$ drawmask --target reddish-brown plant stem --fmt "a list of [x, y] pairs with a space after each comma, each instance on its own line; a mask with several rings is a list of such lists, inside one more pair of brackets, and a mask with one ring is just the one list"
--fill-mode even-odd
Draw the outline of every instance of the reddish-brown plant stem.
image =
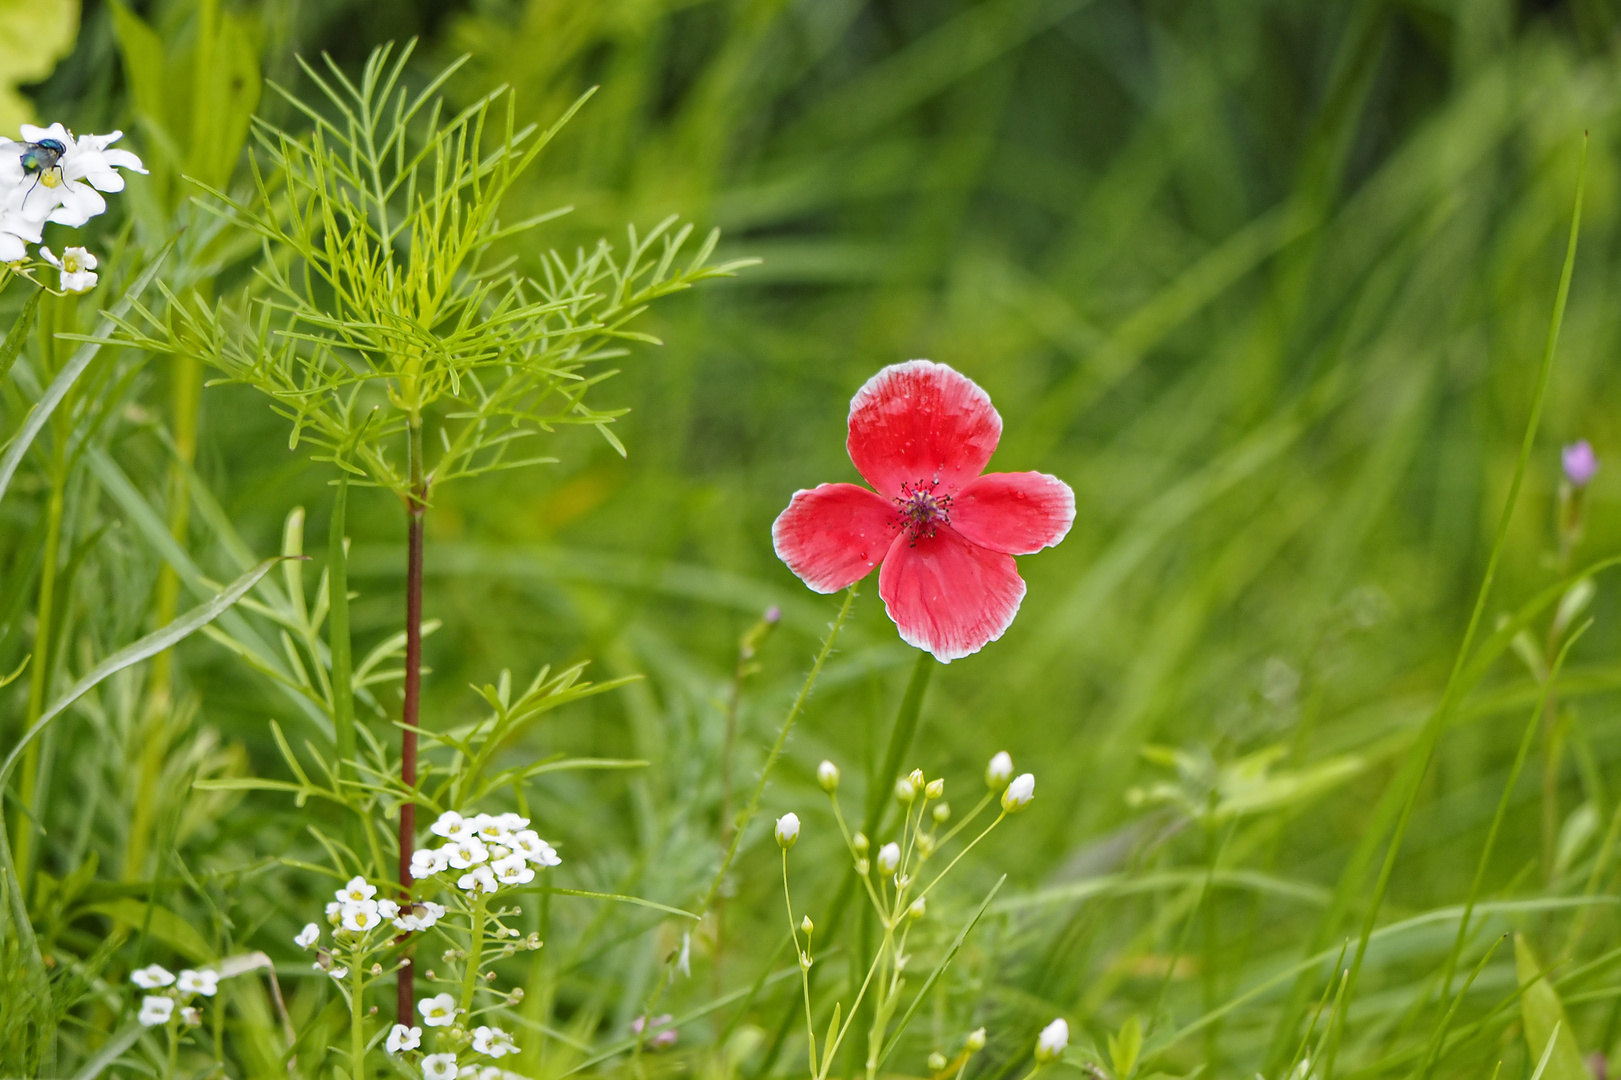
[[[406, 589], [406, 655], [405, 659], [401, 775], [401, 782], [408, 791], [416, 785], [417, 745], [420, 704], [423, 547], [427, 486], [422, 463], [420, 419], [414, 419], [410, 427], [409, 449], [412, 487], [408, 502], [408, 555]], [[408, 896], [412, 883], [409, 867], [415, 836], [415, 803], [407, 799], [401, 803], [399, 817], [399, 881], [403, 898]], [[398, 1022], [410, 1027], [414, 1016], [414, 965], [407, 956], [407, 962], [400, 968], [397, 983], [397, 1004]]]

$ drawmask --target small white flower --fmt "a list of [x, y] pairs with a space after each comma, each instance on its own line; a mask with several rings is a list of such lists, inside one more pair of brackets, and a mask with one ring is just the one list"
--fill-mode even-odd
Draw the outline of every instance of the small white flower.
[[153, 964], [145, 968], [134, 971], [131, 975], [131, 981], [143, 989], [155, 989], [168, 986], [175, 982], [175, 976], [159, 965]]
[[181, 1008], [180, 1013], [181, 1019], [183, 1023], [189, 1026], [199, 1026], [202, 1021], [202, 1016], [201, 1011], [197, 1008], [188, 1006]]
[[419, 849], [413, 852], [409, 870], [412, 877], [419, 880], [443, 871], [448, 866], [449, 848]]
[[216, 996], [218, 988], [219, 972], [211, 970], [198, 971], [187, 969], [179, 973], [177, 989], [183, 994], [199, 994], [209, 997]]
[[1005, 811], [1011, 813], [1024, 809], [1032, 801], [1035, 782], [1034, 774], [1024, 773], [1013, 780], [1003, 794], [1001, 804]]
[[432, 927], [445, 913], [445, 907], [431, 901], [419, 901], [409, 910], [394, 920], [394, 925], [403, 931], [421, 931]]
[[475, 1051], [496, 1058], [509, 1054], [516, 1054], [518, 1050], [510, 1036], [500, 1028], [484, 1026], [474, 1029], [472, 1046]]
[[293, 940], [301, 949], [308, 949], [318, 942], [320, 934], [318, 926], [313, 922], [307, 924]]
[[174, 1014], [175, 1000], [166, 996], [145, 996], [143, 1000], [137, 1018], [141, 1026], [152, 1027], [166, 1024]]
[[880, 874], [885, 875], [893, 874], [898, 868], [900, 860], [900, 849], [897, 843], [891, 842], [882, 846], [877, 854], [876, 865]]
[[800, 830], [800, 821], [795, 813], [789, 812], [777, 820], [775, 828], [775, 837], [780, 847], [785, 850], [789, 849], [796, 843]]
[[417, 1006], [423, 1018], [424, 1024], [429, 1027], [444, 1027], [454, 1023], [456, 1012], [455, 1000], [450, 993], [442, 993], [435, 996], [422, 999]]
[[422, 1031], [421, 1027], [408, 1027], [403, 1024], [396, 1023], [391, 1029], [384, 1045], [388, 1053], [395, 1054], [410, 1050], [417, 1049], [420, 1045]]
[[328, 902], [325, 908], [325, 914], [329, 923], [335, 927], [341, 920], [341, 912], [342, 906], [338, 901]]
[[98, 277], [94, 270], [97, 265], [97, 258], [84, 247], [67, 247], [59, 260], [48, 247], [40, 247], [40, 256], [59, 270], [59, 290], [65, 293], [80, 294], [90, 291], [96, 284]]
[[470, 822], [456, 811], [445, 811], [430, 827], [430, 832], [434, 834], [453, 841], [463, 839], [471, 836], [474, 830]]
[[1067, 1047], [1069, 1039], [1069, 1028], [1065, 1019], [1059, 1017], [1045, 1027], [1039, 1035], [1035, 1051], [1035, 1058], [1038, 1063], [1045, 1064], [1057, 1060]]
[[514, 1074], [506, 1074], [499, 1068], [493, 1065], [481, 1067], [474, 1065], [468, 1065], [462, 1067], [458, 1075], [458, 1080], [504, 1080], [505, 1076]]
[[520, 854], [512, 854], [491, 864], [491, 869], [499, 882], [506, 885], [517, 885], [526, 884], [534, 879], [535, 872], [528, 864], [524, 856]]
[[473, 868], [470, 872], [461, 876], [457, 883], [459, 888], [471, 893], [483, 892], [490, 893], [497, 891], [498, 885], [490, 866], [482, 865]]
[[451, 843], [444, 848], [448, 866], [457, 869], [465, 869], [486, 862], [489, 856], [487, 846], [475, 836], [467, 839]]
[[1014, 769], [1011, 757], [1006, 751], [1001, 751], [993, 756], [987, 766], [985, 776], [986, 784], [991, 790], [996, 791], [1004, 789], [1014, 776]]
[[558, 866], [561, 861], [553, 846], [542, 839], [532, 830], [527, 829], [514, 833], [512, 847], [523, 855], [534, 865], [543, 867]]
[[389, 899], [377, 900], [377, 911], [381, 918], [388, 919], [392, 919], [399, 915], [400, 910], [400, 906], [396, 901]]
[[819, 785], [830, 794], [836, 791], [840, 780], [840, 772], [837, 766], [830, 760], [823, 760], [817, 768], [817, 777]]
[[330, 969], [327, 973], [336, 981], [340, 981], [346, 978], [349, 972], [348, 967], [338, 966]]
[[455, 1053], [439, 1053], [426, 1056], [422, 1062], [423, 1073], [427, 1080], [453, 1080], [457, 1075], [457, 1061]]
[[526, 828], [530, 824], [530, 819], [512, 812], [508, 812], [494, 816], [491, 823], [504, 832], [515, 833]]
[[376, 928], [380, 921], [379, 906], [377, 901], [367, 899], [356, 902], [348, 902], [343, 905], [342, 914], [342, 925], [344, 929], [359, 933], [368, 932]]
[[377, 891], [375, 887], [367, 883], [363, 877], [355, 876], [348, 882], [346, 886], [335, 893], [336, 900], [343, 903], [366, 901], [374, 897]]

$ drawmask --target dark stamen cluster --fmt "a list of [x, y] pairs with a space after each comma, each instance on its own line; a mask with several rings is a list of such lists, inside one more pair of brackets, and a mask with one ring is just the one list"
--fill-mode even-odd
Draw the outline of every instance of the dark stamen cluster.
[[892, 527], [903, 529], [909, 534], [913, 547], [921, 538], [932, 538], [935, 534], [937, 524], [948, 524], [952, 498], [950, 494], [934, 494], [939, 480], [928, 482], [920, 480], [915, 483], [902, 483], [902, 494], [893, 500], [899, 511], [899, 518], [892, 522]]

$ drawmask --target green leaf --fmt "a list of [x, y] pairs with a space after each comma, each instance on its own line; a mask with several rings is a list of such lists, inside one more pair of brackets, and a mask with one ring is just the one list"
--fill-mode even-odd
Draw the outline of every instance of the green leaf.
[[30, 103], [18, 91], [18, 85], [39, 82], [53, 71], [58, 61], [72, 50], [78, 32], [80, 3], [76, 0], [0, 0], [0, 130], [13, 135], [20, 124], [33, 122], [37, 117]]
[[1524, 989], [1521, 999], [1522, 1021], [1529, 1050], [1532, 1055], [1545, 1054], [1547, 1059], [1538, 1072], [1547, 1080], [1592, 1080], [1570, 1028], [1564, 1009], [1556, 990], [1545, 976], [1544, 970], [1524, 936], [1517, 933], [1515, 937], [1516, 976]]
[[1118, 1034], [1108, 1036], [1108, 1047], [1115, 1074], [1121, 1080], [1126, 1080], [1136, 1067], [1143, 1043], [1143, 1031], [1137, 1015], [1131, 1015], [1122, 1025]]
[[109, 916], [120, 922], [136, 927], [147, 925], [151, 936], [194, 963], [201, 964], [206, 963], [213, 958], [213, 950], [193, 926], [178, 914], [162, 906], [153, 906], [143, 901], [128, 898], [120, 900], [88, 905], [85, 911]]

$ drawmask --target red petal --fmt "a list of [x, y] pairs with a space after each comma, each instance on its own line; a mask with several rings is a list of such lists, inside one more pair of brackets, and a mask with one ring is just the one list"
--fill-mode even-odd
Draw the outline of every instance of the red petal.
[[893, 541], [896, 529], [892, 504], [870, 490], [849, 483], [834, 483], [796, 492], [789, 505], [774, 522], [772, 532], [776, 555], [813, 590], [823, 593], [837, 592], [866, 576], [882, 559]]
[[1002, 424], [987, 394], [971, 380], [947, 366], [923, 359], [887, 366], [869, 380], [853, 398], [849, 418], [848, 452], [859, 473], [884, 497], [900, 496], [903, 483], [927, 486], [938, 483], [942, 494], [951, 494], [982, 471], [999, 442]]
[[971, 543], [949, 526], [939, 526], [934, 536], [913, 541], [904, 533], [897, 537], [884, 560], [879, 579], [880, 595], [903, 640], [945, 662], [972, 654], [1000, 636], [1012, 622], [1026, 590], [1012, 557]]
[[1051, 475], [1035, 472], [985, 474], [969, 482], [954, 497], [949, 511], [950, 525], [972, 543], [994, 550], [1016, 555], [1029, 554], [1059, 543], [1069, 531], [1075, 517], [1075, 502], [1071, 487]]

